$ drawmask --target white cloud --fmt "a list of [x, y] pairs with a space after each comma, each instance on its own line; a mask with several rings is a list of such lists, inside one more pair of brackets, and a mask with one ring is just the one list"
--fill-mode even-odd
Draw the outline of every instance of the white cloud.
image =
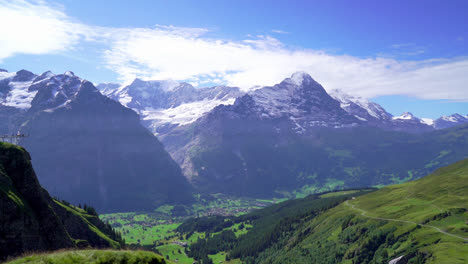
[[282, 30], [276, 29], [270, 30], [274, 33], [281, 34], [289, 34], [289, 32]]
[[[43, 2], [30, 3], [23, 1], [8, 2], [0, 0], [0, 23], [9, 27], [0, 27], [0, 60], [18, 53], [35, 54], [44, 54], [63, 51], [76, 47], [84, 41], [98, 41], [106, 47], [103, 51], [103, 64], [117, 73], [121, 81], [128, 82], [137, 77], [145, 79], [165, 79], [184, 80], [195, 84], [216, 83], [238, 86], [246, 90], [255, 85], [273, 85], [296, 71], [307, 71], [328, 90], [337, 88], [352, 93], [369, 97], [398, 94], [430, 99], [468, 100], [468, 62], [468, 58], [440, 59], [417, 61], [400, 61], [394, 58], [380, 57], [362, 58], [345, 55], [334, 55], [323, 51], [290, 48], [272, 36], [259, 36], [237, 41], [207, 38], [208, 29], [198, 28], [182, 28], [158, 25], [152, 28], [107, 28], [88, 25], [74, 21], [58, 8], [49, 6]], [[398, 45], [393, 48], [404, 48], [406, 45]]]
[[53, 53], [68, 50], [74, 47], [79, 41], [83, 37], [91, 36], [90, 31], [93, 29], [83, 24], [73, 22], [58, 6], [52, 7], [41, 1], [37, 1], [33, 3], [21, 0], [7, 1], [9, 0], [0, 0], [0, 61], [16, 54], [42, 54]]

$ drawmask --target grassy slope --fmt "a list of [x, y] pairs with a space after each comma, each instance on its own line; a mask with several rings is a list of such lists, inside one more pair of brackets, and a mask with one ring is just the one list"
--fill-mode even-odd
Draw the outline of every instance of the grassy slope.
[[72, 205], [67, 205], [62, 202], [58, 201], [54, 199], [54, 202], [65, 209], [69, 212], [78, 217], [82, 221], [87, 224], [88, 227], [90, 231], [94, 233], [99, 237], [103, 239], [109, 243], [110, 247], [117, 249], [121, 247], [121, 245], [116, 241], [112, 239], [108, 235], [103, 232], [91, 222], [94, 218], [94, 221], [99, 221], [99, 220], [98, 216], [95, 216], [87, 214], [86, 211], [80, 208], [76, 207]]
[[6, 263], [11, 264], [27, 264], [31, 263], [40, 264], [82, 264], [80, 263], [87, 264], [129, 264], [149, 264], [172, 263], [164, 260], [162, 257], [154, 253], [145, 251], [126, 251], [104, 250], [81, 250], [79, 251], [61, 251], [52, 253], [36, 254], [29, 256], [20, 258]]
[[[390, 186], [342, 204], [328, 211], [324, 214], [303, 225], [293, 236], [288, 238], [288, 245], [280, 250], [267, 250], [255, 261], [259, 263], [298, 263], [302, 262], [325, 263], [385, 263], [394, 258], [405, 255], [410, 259], [410, 263], [468, 263], [468, 241], [463, 239], [443, 234], [430, 226], [437, 227], [441, 230], [460, 237], [468, 238], [468, 183], [468, 160], [464, 160], [443, 168], [428, 176], [419, 180], [398, 185]], [[385, 218], [394, 220], [380, 220], [374, 218]], [[395, 220], [401, 220], [409, 222], [399, 222]]]

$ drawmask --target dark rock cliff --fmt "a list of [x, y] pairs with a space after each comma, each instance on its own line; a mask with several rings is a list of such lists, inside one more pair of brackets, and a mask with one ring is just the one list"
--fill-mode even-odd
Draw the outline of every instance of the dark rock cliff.
[[52, 199], [46, 190], [41, 187], [31, 164], [29, 153], [23, 148], [10, 144], [0, 142], [0, 260], [26, 252], [51, 250], [76, 247], [77, 242], [84, 246], [103, 247], [118, 247], [119, 243], [111, 238], [117, 237], [110, 228], [100, 221], [97, 216], [88, 215], [85, 211]]

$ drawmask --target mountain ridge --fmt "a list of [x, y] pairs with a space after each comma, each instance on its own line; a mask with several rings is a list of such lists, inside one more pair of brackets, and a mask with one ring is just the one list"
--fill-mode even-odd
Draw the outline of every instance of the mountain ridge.
[[[230, 100], [226, 100], [227, 97], [222, 100], [212, 100], [212, 98], [204, 97], [189, 100], [170, 105], [162, 105], [156, 101], [155, 103], [147, 102], [148, 110], [134, 105], [132, 107], [128, 106], [129, 98], [125, 91], [130, 87], [134, 88], [139, 85], [146, 86], [150, 83], [158, 84], [168, 82], [172, 85], [170, 90], [176, 87], [185, 85], [191, 87], [191, 90], [209, 90], [220, 86], [200, 88], [196, 88], [186, 83], [178, 83], [171, 80], [167, 81], [144, 81], [136, 78], [133, 83], [127, 86], [123, 86], [116, 84], [108, 84], [98, 85], [99, 89], [107, 96], [115, 100], [119, 101], [124, 105], [131, 108], [142, 115], [142, 122], [155, 134], [163, 136], [171, 132], [174, 127], [191, 124], [218, 105], [233, 105], [233, 100], [245, 94], [256, 95], [259, 102], [265, 106], [274, 106], [275, 102], [275, 98], [269, 98], [261, 93], [262, 88], [272, 89], [267, 86], [259, 86], [249, 92], [241, 92], [238, 90], [228, 96]], [[363, 123], [391, 130], [421, 133], [429, 131], [433, 129], [441, 129], [461, 124], [468, 122], [468, 116], [460, 118], [455, 121], [453, 118], [446, 122], [423, 118], [423, 119], [416, 118], [411, 120], [395, 117], [387, 112], [378, 104], [357, 96], [346, 94], [340, 90], [336, 89], [326, 93], [339, 102], [340, 102], [341, 108], [357, 118]], [[293, 86], [299, 86], [305, 80], [311, 80], [315, 82], [311, 76], [305, 72], [296, 72], [289, 78], [284, 79], [281, 83], [285, 86], [290, 83]], [[190, 118], [178, 118], [181, 111], [186, 110], [193, 111], [195, 106], [203, 110]], [[157, 126], [162, 126], [169, 129], [162, 129], [158, 130]], [[441, 117], [436, 120], [448, 120], [447, 118]], [[166, 94], [167, 90], [161, 89]], [[200, 102], [194, 106], [194, 102]], [[113, 85], [115, 88], [108, 88]], [[459, 115], [454, 113], [452, 116]]]
[[[29, 149], [41, 183], [55, 195], [74, 203], [93, 203], [99, 211], [120, 211], [140, 209], [151, 209], [162, 203], [192, 203], [191, 186], [182, 175], [180, 169], [170, 156], [156, 137], [140, 124], [139, 116], [135, 112], [104, 96], [89, 82], [76, 76], [71, 72], [58, 75], [48, 72], [38, 75], [24, 71], [19, 74], [13, 73], [3, 80], [4, 93], [2, 98], [8, 102], [1, 104], [0, 120], [6, 121], [0, 125], [1, 133], [15, 134], [20, 133], [30, 135], [18, 142]], [[20, 83], [11, 81], [18, 76], [25, 82]], [[27, 96], [18, 96], [19, 100], [8, 100], [15, 94]]]

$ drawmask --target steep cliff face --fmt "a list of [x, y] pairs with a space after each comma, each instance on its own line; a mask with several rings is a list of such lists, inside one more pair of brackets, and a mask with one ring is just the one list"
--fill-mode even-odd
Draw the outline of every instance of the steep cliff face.
[[[89, 215], [72, 206], [64, 204], [51, 198], [46, 190], [41, 187], [36, 176], [31, 164], [29, 153], [22, 148], [11, 144], [0, 142], [0, 260], [12, 256], [18, 255], [24, 252], [35, 251], [53, 250], [63, 248], [71, 248], [76, 246], [78, 241], [81, 245], [97, 247], [118, 247], [119, 243], [110, 237], [116, 237], [111, 230], [95, 216]], [[76, 231], [77, 227], [81, 231]]]
[[83, 203], [91, 204], [101, 211], [109, 212], [113, 211], [150, 210], [162, 203], [185, 203], [191, 201], [190, 188], [180, 169], [165, 150], [161, 143], [142, 126], [136, 113], [114, 101], [101, 95], [91, 83], [84, 82], [66, 106], [38, 112], [22, 126], [21, 131], [31, 135], [22, 142], [28, 149], [34, 159], [34, 164], [42, 184], [55, 195], [74, 204]]

